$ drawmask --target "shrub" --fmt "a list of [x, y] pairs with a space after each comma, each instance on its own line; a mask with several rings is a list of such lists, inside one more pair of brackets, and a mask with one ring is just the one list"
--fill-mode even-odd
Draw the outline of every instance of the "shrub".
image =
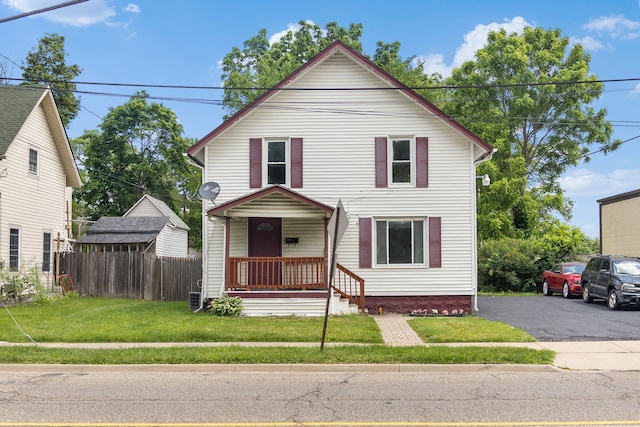
[[235, 317], [240, 315], [243, 309], [241, 297], [230, 297], [226, 294], [222, 293], [220, 297], [212, 300], [211, 303], [211, 310], [212, 314], [218, 316]]

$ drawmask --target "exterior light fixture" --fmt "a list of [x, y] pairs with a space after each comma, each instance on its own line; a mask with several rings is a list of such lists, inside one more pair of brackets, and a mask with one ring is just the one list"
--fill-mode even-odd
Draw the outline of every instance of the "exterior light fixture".
[[481, 176], [476, 176], [476, 179], [481, 179], [482, 181], [482, 185], [485, 186], [489, 186], [491, 182], [491, 180], [488, 174], [485, 174]]

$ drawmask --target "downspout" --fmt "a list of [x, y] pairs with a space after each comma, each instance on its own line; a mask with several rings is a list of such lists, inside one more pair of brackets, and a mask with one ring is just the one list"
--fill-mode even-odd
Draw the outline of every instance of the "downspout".
[[497, 149], [493, 147], [492, 151], [486, 153], [473, 162], [472, 175], [473, 179], [472, 194], [473, 215], [475, 219], [472, 224], [473, 228], [472, 237], [472, 250], [473, 254], [472, 256], [475, 267], [472, 271], [472, 280], [474, 288], [473, 303], [473, 311], [479, 311], [478, 302], [478, 274], [477, 270], [478, 266], [478, 242], [477, 211], [477, 200], [476, 168], [483, 163], [490, 160]]

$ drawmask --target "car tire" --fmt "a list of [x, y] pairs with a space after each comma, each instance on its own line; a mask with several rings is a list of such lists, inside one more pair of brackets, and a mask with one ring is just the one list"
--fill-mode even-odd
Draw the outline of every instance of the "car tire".
[[590, 290], [588, 284], [584, 283], [582, 287], [582, 296], [583, 302], [587, 303], [591, 303], [593, 302], [593, 298], [590, 293]]
[[607, 300], [607, 305], [610, 310], [618, 310], [620, 307], [620, 302], [618, 298], [618, 296], [614, 288], [609, 292]]
[[571, 298], [571, 289], [569, 286], [569, 282], [567, 282], [565, 281], [562, 285], [562, 296], [566, 298]]
[[544, 280], [542, 286], [542, 292], [544, 296], [550, 296], [554, 293], [550, 291], [548, 283], [546, 280]]

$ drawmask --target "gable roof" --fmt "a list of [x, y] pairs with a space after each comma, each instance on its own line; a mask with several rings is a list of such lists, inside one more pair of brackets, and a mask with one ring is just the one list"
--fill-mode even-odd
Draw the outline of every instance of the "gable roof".
[[169, 221], [168, 217], [101, 217], [89, 228], [86, 235], [75, 240], [77, 244], [104, 244], [139, 243], [149, 243], [155, 239]]
[[[243, 207], [247, 211], [253, 208], [261, 210], [261, 215], [265, 215], [265, 209], [269, 209], [271, 205], [273, 210], [278, 212], [277, 216], [286, 217], [287, 213], [296, 212], [294, 216], [299, 217], [303, 212], [309, 215], [324, 217], [328, 217], [334, 212], [334, 208], [323, 203], [314, 200], [287, 188], [279, 185], [274, 185], [262, 189], [250, 194], [223, 203], [212, 208], [207, 211], [207, 215], [211, 216], [222, 215], [227, 215], [228, 211], [236, 208]], [[290, 204], [289, 209], [285, 209], [283, 201], [287, 200]], [[250, 213], [246, 216], [252, 216]]]
[[0, 86], [0, 159], [4, 158], [9, 147], [25, 124], [31, 114], [38, 106], [42, 106], [62, 164], [66, 175], [67, 187], [78, 187], [82, 185], [76, 163], [63, 125], [60, 118], [51, 90], [44, 86], [31, 86], [27, 85], [15, 86]]
[[164, 216], [168, 218], [174, 227], [179, 228], [179, 229], [190, 230], [190, 227], [163, 201], [153, 197], [145, 193], [122, 217], [127, 217], [129, 213], [133, 211], [138, 205], [142, 203], [145, 199], [152, 203], [162, 216]]
[[278, 93], [278, 89], [284, 88], [299, 77], [331, 56], [336, 54], [341, 53], [360, 65], [394, 88], [400, 89], [402, 93], [410, 98], [422, 107], [433, 114], [445, 124], [464, 136], [488, 155], [493, 154], [493, 147], [432, 104], [365, 57], [340, 40], [337, 40], [274, 86], [273, 90], [269, 90], [240, 110], [187, 150], [187, 155], [198, 164], [203, 164], [198, 158], [202, 149], [212, 140], [219, 136], [260, 105]]

